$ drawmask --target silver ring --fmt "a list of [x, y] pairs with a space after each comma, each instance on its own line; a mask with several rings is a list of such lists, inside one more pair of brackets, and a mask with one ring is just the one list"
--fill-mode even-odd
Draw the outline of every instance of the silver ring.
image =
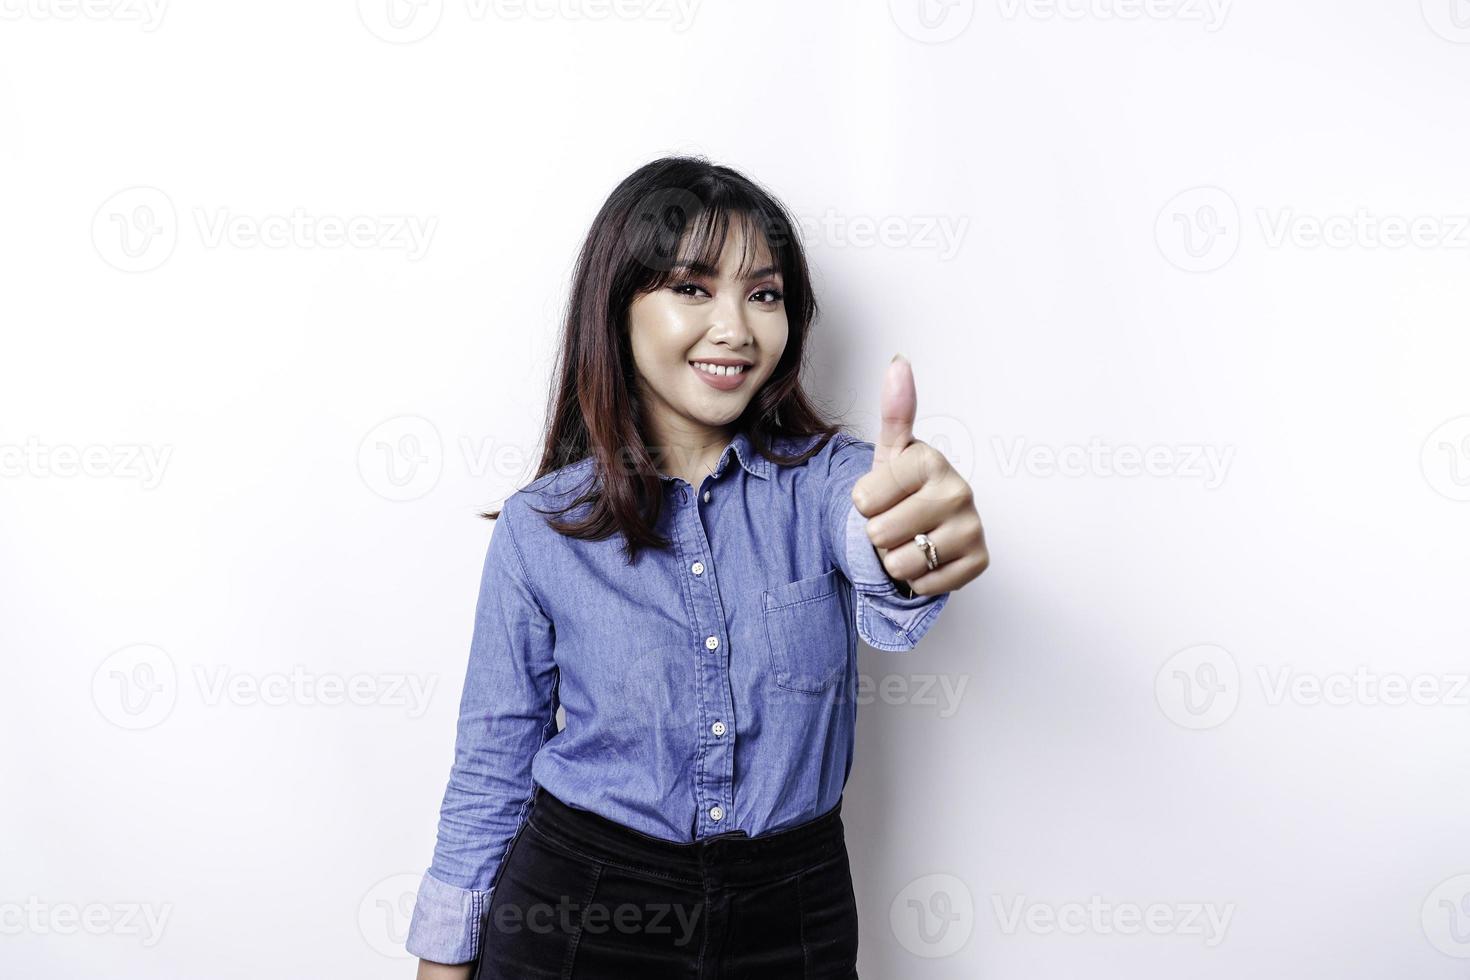
[[921, 533], [916, 535], [912, 541], [924, 552], [927, 569], [931, 571], [939, 567], [940, 561], [936, 547], [926, 534]]

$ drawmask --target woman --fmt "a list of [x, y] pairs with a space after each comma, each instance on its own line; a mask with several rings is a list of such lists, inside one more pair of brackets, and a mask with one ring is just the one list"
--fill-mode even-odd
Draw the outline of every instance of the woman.
[[880, 443], [861, 442], [821, 416], [806, 398], [799, 374], [816, 308], [803, 253], [784, 207], [734, 170], [683, 157], [658, 160], [635, 171], [615, 189], [593, 222], [576, 267], [538, 476], [497, 511], [483, 573], [451, 773], [432, 863], [422, 879], [406, 945], [424, 978], [855, 978], [857, 913], [840, 818], [841, 793], [853, 760], [857, 636], [881, 650], [910, 650], [931, 626], [953, 590], [981, 574], [989, 560], [970, 488], [937, 451], [912, 437], [914, 390], [907, 362], [896, 358], [885, 383]]

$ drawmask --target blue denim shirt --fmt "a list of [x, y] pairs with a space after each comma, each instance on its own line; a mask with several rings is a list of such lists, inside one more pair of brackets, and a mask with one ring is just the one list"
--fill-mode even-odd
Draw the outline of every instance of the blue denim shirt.
[[[535, 783], [567, 803], [657, 838], [686, 842], [738, 830], [754, 836], [810, 821], [836, 806], [852, 765], [856, 715], [856, 638], [885, 652], [910, 650], [933, 624], [950, 593], [903, 598], [884, 570], [849, 494], [872, 464], [874, 445], [841, 431], [805, 463], [785, 467], [757, 454], [744, 433], [735, 436], [697, 491], [681, 478], [663, 476], [664, 505], [656, 528], [674, 542], [671, 551], [643, 549], [633, 567], [624, 563], [621, 534], [593, 542], [560, 535], [535, 511], [568, 504], [593, 474], [591, 457], [544, 475], [506, 500], [488, 545], [460, 709], [454, 760], [440, 812], [436, 849], [418, 891], [405, 948], [417, 957], [451, 965], [475, 960], [497, 870], [529, 810]], [[788, 454], [809, 448], [820, 436], [778, 438], [775, 448]], [[557, 706], [565, 709], [565, 728], [556, 729]]]

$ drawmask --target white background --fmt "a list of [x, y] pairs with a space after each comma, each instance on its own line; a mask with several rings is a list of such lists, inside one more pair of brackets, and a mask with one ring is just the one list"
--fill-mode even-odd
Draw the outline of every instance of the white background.
[[[488, 523], [473, 516], [530, 479], [566, 278], [588, 222], [619, 178], [666, 151], [702, 152], [763, 182], [803, 217], [825, 313], [813, 339], [811, 389], [872, 439], [882, 370], [895, 350], [914, 362], [922, 437], [944, 448], [974, 483], [995, 561], [910, 654], [861, 653], [870, 691], [845, 808], [861, 912], [864, 978], [1466, 977], [1470, 954], [1470, 700], [1465, 595], [1470, 589], [1470, 240], [1464, 100], [1470, 78], [1470, 8], [1462, 0], [1301, 2], [1154, 0], [806, 3], [631, 0], [617, 7], [432, 0], [391, 22], [384, 2], [209, 4], [0, 0], [0, 646], [1, 650], [0, 973], [33, 977], [409, 977], [415, 965], [400, 949], [444, 786]], [[354, 219], [359, 239], [334, 244], [331, 228]]]

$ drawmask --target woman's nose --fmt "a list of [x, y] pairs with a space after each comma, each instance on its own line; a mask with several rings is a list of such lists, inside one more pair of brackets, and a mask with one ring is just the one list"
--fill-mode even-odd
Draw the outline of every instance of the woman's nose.
[[711, 308], [710, 331], [713, 337], [726, 340], [733, 346], [740, 346], [749, 338], [750, 334], [744, 304], [738, 299], [730, 300], [722, 296]]

